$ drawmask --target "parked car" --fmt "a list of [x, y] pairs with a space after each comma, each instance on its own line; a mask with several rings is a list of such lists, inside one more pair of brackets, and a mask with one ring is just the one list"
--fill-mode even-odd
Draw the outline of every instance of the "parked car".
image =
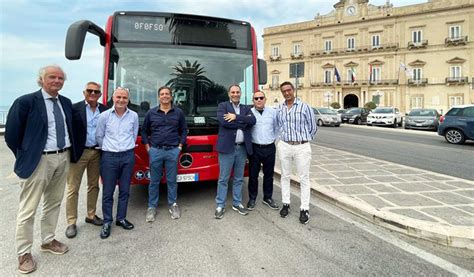
[[370, 112], [370, 110], [366, 108], [351, 108], [347, 110], [341, 115], [341, 122], [344, 123], [348, 123], [361, 125], [363, 123], [367, 122], [367, 117]]
[[315, 119], [318, 126], [334, 126], [339, 127], [341, 123], [341, 120], [338, 114], [333, 110], [329, 108], [313, 108], [314, 113], [315, 115]]
[[368, 126], [375, 125], [387, 126], [391, 126], [395, 128], [398, 126], [402, 126], [402, 117], [398, 108], [392, 107], [378, 107], [372, 111], [371, 112], [368, 116], [367, 119], [367, 124]]
[[342, 114], [346, 112], [348, 110], [346, 109], [339, 109], [334, 111], [336, 111], [336, 112], [341, 118], [342, 120]]
[[438, 129], [438, 134], [445, 137], [446, 141], [453, 144], [463, 144], [466, 139], [474, 140], [474, 105], [470, 104], [470, 105], [455, 106], [450, 109], [445, 115], [440, 117], [440, 123]]
[[440, 115], [436, 109], [413, 109], [405, 118], [405, 124], [404, 129], [415, 129], [432, 130], [436, 131], [438, 128]]

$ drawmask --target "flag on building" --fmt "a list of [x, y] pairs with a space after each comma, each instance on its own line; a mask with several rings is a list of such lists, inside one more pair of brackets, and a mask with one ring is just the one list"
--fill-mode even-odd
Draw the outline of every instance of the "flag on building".
[[339, 73], [336, 67], [335, 66], [335, 71], [334, 75], [335, 77], [337, 82], [341, 82], [341, 78]]
[[351, 67], [351, 82], [355, 82], [356, 74], [354, 68]]
[[411, 77], [413, 72], [412, 73], [412, 69], [407, 66], [403, 63], [401, 61], [400, 65], [400, 69], [405, 72], [405, 73], [407, 77]]
[[373, 73], [372, 64], [370, 64], [369, 67], [369, 82], [372, 82], [373, 80]]

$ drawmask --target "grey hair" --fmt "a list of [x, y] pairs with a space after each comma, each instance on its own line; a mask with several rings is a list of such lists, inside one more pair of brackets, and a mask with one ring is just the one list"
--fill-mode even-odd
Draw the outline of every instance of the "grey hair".
[[64, 71], [60, 66], [55, 64], [50, 64], [52, 65], [47, 65], [39, 69], [38, 74], [37, 83], [41, 88], [43, 85], [43, 80], [46, 74], [46, 70], [50, 68], [54, 68], [59, 70], [63, 73], [64, 77], [64, 81], [66, 81], [67, 77], [65, 72]]
[[90, 81], [86, 83], [85, 88], [86, 88], [90, 85], [94, 85], [98, 87], [99, 87], [100, 90], [101, 86], [100, 84], [93, 81]]

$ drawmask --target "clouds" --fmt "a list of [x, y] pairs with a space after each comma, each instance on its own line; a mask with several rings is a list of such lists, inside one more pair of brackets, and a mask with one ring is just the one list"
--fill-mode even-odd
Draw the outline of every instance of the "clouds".
[[[115, 11], [143, 11], [170, 12], [205, 15], [247, 21], [253, 25], [257, 34], [260, 57], [263, 50], [262, 34], [265, 27], [312, 20], [317, 13], [326, 14], [333, 10], [333, 5], [339, 0], [307, 0], [303, 1], [285, 0], [268, 0], [264, 1], [246, 0], [126, 0], [110, 0], [106, 1], [86, 0], [70, 0], [66, 1], [54, 0], [17, 0], [3, 3], [0, 9], [1, 15], [0, 44], [0, 106], [9, 105], [18, 95], [30, 92], [36, 89], [35, 81], [37, 70], [44, 65], [55, 63], [63, 67], [68, 77], [62, 92], [74, 101], [81, 99], [83, 86], [88, 81], [97, 81], [102, 83], [103, 59], [103, 49], [99, 44], [95, 36], [87, 35], [81, 60], [75, 61], [69, 61], [64, 56], [64, 45], [67, 28], [76, 21], [86, 19], [90, 20], [103, 28], [107, 20]], [[424, 0], [392, 0], [396, 6], [426, 2]], [[370, 0], [372, 5], [383, 5], [387, 0]]]

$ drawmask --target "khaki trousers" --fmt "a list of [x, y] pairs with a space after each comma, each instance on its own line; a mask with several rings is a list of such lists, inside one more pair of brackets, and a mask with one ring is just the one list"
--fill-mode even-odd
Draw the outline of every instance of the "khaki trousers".
[[20, 186], [19, 209], [17, 217], [16, 236], [15, 238], [17, 254], [20, 256], [30, 252], [33, 242], [35, 213], [42, 197], [43, 197], [41, 221], [41, 234], [42, 244], [50, 243], [54, 238], [62, 199], [64, 195], [67, 173], [69, 169], [70, 157], [69, 151], [65, 151], [64, 153], [43, 155], [37, 167], [30, 177], [26, 179], [20, 179]]
[[96, 214], [96, 206], [99, 190], [100, 158], [100, 151], [93, 149], [85, 149], [80, 159], [77, 163], [71, 163], [67, 179], [66, 217], [68, 225], [76, 224], [78, 215], [78, 203], [79, 191], [85, 169], [87, 169], [87, 218], [93, 219]]

